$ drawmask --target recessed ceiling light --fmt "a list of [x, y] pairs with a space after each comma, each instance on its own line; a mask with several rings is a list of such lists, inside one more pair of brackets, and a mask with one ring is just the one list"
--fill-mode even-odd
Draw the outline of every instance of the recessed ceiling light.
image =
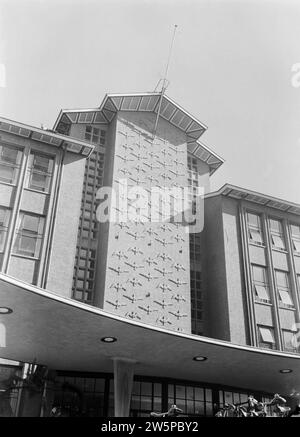
[[7, 307], [0, 307], [0, 314], [9, 314], [13, 312], [12, 309], [11, 309]]
[[292, 369], [282, 369], [281, 368], [280, 373], [287, 374], [288, 373], [292, 373], [293, 372]]
[[107, 336], [109, 337], [105, 337], [101, 338], [101, 341], [107, 343], [112, 343], [117, 341], [118, 340], [114, 337], [113, 337]]
[[207, 357], [201, 356], [196, 356], [192, 359], [195, 361], [206, 361], [207, 359]]

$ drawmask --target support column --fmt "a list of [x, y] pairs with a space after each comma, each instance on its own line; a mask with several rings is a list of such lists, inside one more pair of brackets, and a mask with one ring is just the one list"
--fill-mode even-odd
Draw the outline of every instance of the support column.
[[129, 417], [130, 405], [133, 382], [134, 370], [134, 366], [136, 361], [124, 358], [113, 357], [114, 367], [114, 407], [115, 417]]

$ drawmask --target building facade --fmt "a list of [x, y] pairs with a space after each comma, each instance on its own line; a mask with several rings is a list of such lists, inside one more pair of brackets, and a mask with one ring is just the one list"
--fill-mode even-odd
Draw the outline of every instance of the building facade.
[[205, 254], [208, 264], [214, 265], [214, 269], [207, 269], [209, 295], [208, 312], [217, 316], [222, 313], [222, 325], [208, 323], [209, 335], [243, 344], [248, 344], [260, 347], [299, 353], [299, 345], [293, 340], [299, 325], [299, 299], [300, 295], [299, 282], [300, 260], [299, 256], [300, 216], [300, 209], [298, 205], [229, 185], [225, 185], [219, 192], [208, 194], [205, 204], [206, 224], [205, 228], [206, 242]]
[[[300, 228], [300, 206], [227, 185], [218, 192], [210, 194], [210, 177], [224, 161], [199, 139], [207, 127], [166, 96], [158, 93], [128, 95], [107, 94], [99, 108], [83, 110], [61, 110], [53, 130], [43, 130], [5, 119], [0, 120], [0, 275], [3, 309], [2, 338], [2, 357], [46, 367], [56, 372], [56, 378], [47, 382], [48, 405], [58, 406], [68, 415], [104, 416], [111, 415], [148, 415], [152, 410], [164, 411], [175, 402], [187, 415], [211, 415], [226, 402], [244, 402], [250, 393], [263, 400], [268, 399], [273, 391], [300, 392], [296, 382], [299, 371], [299, 345], [296, 340], [299, 326]], [[33, 400], [23, 384], [11, 415], [49, 415], [42, 408], [42, 391]], [[262, 367], [293, 375], [260, 380], [255, 373]], [[239, 375], [231, 375], [231, 353], [235, 358]], [[200, 229], [185, 218], [195, 212]], [[201, 211], [194, 208], [200, 192], [202, 200]], [[243, 376], [246, 359], [254, 364]], [[205, 363], [200, 374], [194, 366]], [[121, 380], [128, 380], [126, 391]], [[27, 311], [17, 311], [18, 304]]]

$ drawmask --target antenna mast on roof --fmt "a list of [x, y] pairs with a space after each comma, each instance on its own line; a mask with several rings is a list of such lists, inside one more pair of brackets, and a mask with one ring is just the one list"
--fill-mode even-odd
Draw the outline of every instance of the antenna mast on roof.
[[173, 47], [175, 38], [175, 36], [178, 25], [175, 24], [170, 48], [168, 56], [164, 78], [159, 80], [159, 81], [155, 88], [155, 92], [158, 87], [161, 81], [162, 83], [162, 87], [160, 92], [160, 96], [158, 110], [156, 119], [153, 134], [154, 139], [156, 135], [156, 134], [161, 107], [163, 96], [167, 87], [169, 84], [169, 82], [167, 78], [170, 61]]

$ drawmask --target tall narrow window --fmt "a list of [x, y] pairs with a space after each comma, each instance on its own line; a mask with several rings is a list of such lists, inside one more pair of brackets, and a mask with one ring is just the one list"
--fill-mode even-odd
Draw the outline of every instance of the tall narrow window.
[[19, 172], [22, 158], [22, 151], [16, 147], [0, 145], [0, 182], [3, 182], [11, 184], [16, 184], [18, 179]]
[[274, 349], [275, 347], [275, 343], [274, 330], [272, 327], [262, 326], [258, 326], [258, 328], [259, 346], [265, 348]]
[[50, 188], [51, 176], [52, 176], [54, 160], [53, 158], [46, 155], [40, 154], [36, 152], [31, 152], [30, 157], [29, 167], [28, 184], [28, 188], [44, 192], [48, 192]]
[[262, 228], [261, 222], [261, 218], [259, 215], [252, 213], [248, 212], [247, 215], [248, 232], [249, 240], [252, 243], [260, 245], [263, 245], [264, 243]]
[[292, 241], [293, 249], [295, 252], [300, 253], [300, 225], [292, 224], [290, 228], [291, 228]]
[[290, 287], [289, 280], [289, 276], [288, 272], [277, 270], [275, 271], [276, 275], [276, 282], [279, 300], [281, 305], [284, 306], [290, 307], [294, 307], [293, 300], [292, 300]]
[[1, 206], [0, 209], [0, 252], [3, 252], [5, 247], [6, 240], [7, 234], [10, 218], [10, 213], [11, 213], [10, 209], [6, 208]]
[[18, 227], [16, 235], [14, 246], [14, 253], [28, 257], [39, 258], [44, 228], [44, 217], [23, 212], [21, 212], [19, 216]]
[[268, 284], [267, 271], [265, 267], [260, 266], [256, 265], [252, 265], [253, 285], [254, 291], [254, 295], [256, 300], [269, 303], [270, 301], [269, 289]]
[[274, 219], [270, 219], [269, 221], [271, 237], [271, 241], [273, 248], [275, 248], [281, 250], [285, 250], [286, 248], [284, 235], [281, 221]]

